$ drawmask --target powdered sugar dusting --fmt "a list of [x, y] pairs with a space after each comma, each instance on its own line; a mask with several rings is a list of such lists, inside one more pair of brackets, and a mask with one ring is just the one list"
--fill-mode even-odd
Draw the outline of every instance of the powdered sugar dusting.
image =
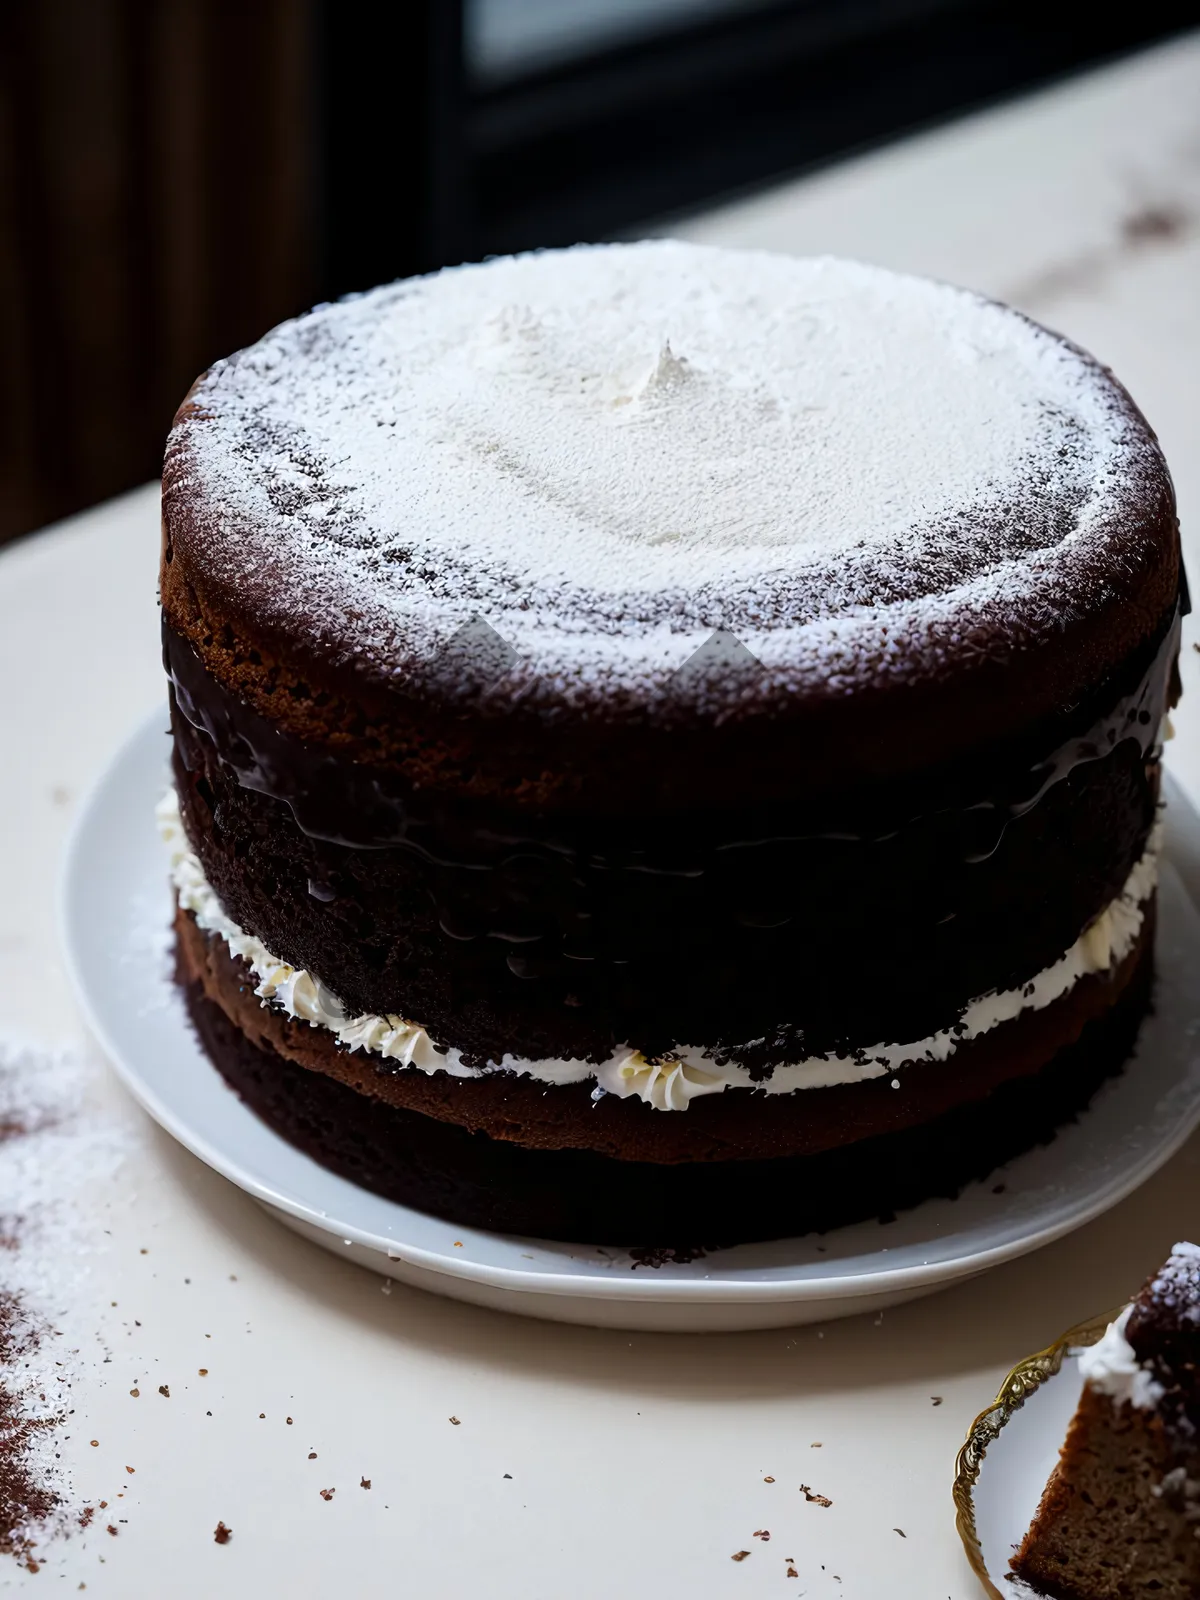
[[1155, 1304], [1176, 1314], [1181, 1322], [1200, 1324], [1200, 1248], [1194, 1243], [1183, 1241], [1175, 1244], [1170, 1255], [1149, 1286], [1149, 1296]]
[[658, 242], [543, 253], [448, 271], [317, 309], [210, 372], [172, 436], [164, 482], [166, 498], [187, 497], [206, 537], [201, 559], [223, 586], [255, 590], [256, 604], [283, 626], [302, 613], [317, 634], [386, 671], [412, 671], [470, 617], [481, 616], [517, 649], [530, 672], [604, 687], [671, 673], [714, 627], [734, 632], [769, 668], [852, 677], [865, 638], [874, 657], [985, 614], [1068, 606], [1073, 553], [1110, 533], [1131, 484], [1161, 467], [1152, 440], [1121, 392], [1093, 361], [1016, 313], [961, 290], [830, 258], [806, 260]]

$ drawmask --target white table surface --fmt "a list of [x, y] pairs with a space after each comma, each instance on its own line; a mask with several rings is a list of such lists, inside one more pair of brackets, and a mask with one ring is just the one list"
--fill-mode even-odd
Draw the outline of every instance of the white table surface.
[[[949, 1488], [957, 1443], [1012, 1361], [1128, 1293], [1177, 1237], [1200, 1232], [1200, 1143], [1194, 1140], [1138, 1194], [1070, 1239], [954, 1290], [885, 1314], [788, 1332], [693, 1337], [597, 1332], [504, 1317], [393, 1286], [303, 1243], [159, 1133], [130, 1105], [93, 1052], [89, 1118], [124, 1131], [125, 1157], [115, 1182], [64, 1182], [64, 1201], [88, 1239], [61, 1262], [58, 1316], [75, 1356], [64, 1459], [77, 1501], [109, 1499], [94, 1527], [46, 1547], [41, 1573], [0, 1565], [0, 1585], [106, 1597], [477, 1596], [482, 1600], [606, 1600], [614, 1596], [840, 1596], [852, 1600], [967, 1600], [977, 1592], [955, 1537]], [[1194, 38], [674, 228], [692, 238], [849, 253], [978, 285], [1056, 325], [1112, 363], [1159, 430], [1176, 473], [1185, 525], [1200, 526], [1200, 41]], [[82, 793], [132, 726], [163, 697], [154, 595], [158, 490], [149, 487], [20, 544], [0, 557], [0, 1036], [83, 1043], [57, 950], [54, 896], [61, 846]], [[1200, 697], [1191, 623], [1184, 651], [1192, 701], [1179, 715], [1172, 763], [1200, 795]], [[828, 1510], [803, 1499], [801, 1481], [833, 1499]], [[218, 1518], [235, 1530], [228, 1546], [212, 1541]]]

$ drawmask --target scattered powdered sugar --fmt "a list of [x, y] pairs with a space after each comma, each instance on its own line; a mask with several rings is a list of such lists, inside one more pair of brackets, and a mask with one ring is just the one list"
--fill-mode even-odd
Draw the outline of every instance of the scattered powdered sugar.
[[1162, 469], [1154, 444], [1119, 390], [1092, 360], [1015, 312], [962, 290], [828, 257], [806, 260], [664, 242], [541, 253], [452, 270], [321, 307], [211, 370], [172, 437], [164, 482], [167, 504], [184, 497], [204, 536], [190, 559], [207, 563], [215, 582], [254, 590], [255, 604], [284, 624], [301, 614], [322, 634], [384, 670], [409, 670], [472, 616], [483, 616], [537, 672], [597, 685], [671, 672], [714, 627], [734, 632], [769, 668], [851, 673], [864, 629], [876, 654], [999, 607], [1068, 605], [1071, 547], [1107, 537], [1131, 485]]
[[83, 1054], [69, 1049], [51, 1050], [0, 1036], [0, 1326], [0, 1552], [10, 1554], [36, 1572], [45, 1541], [68, 1523], [67, 1488], [59, 1463], [59, 1447], [70, 1409], [71, 1383], [93, 1357], [87, 1330], [77, 1326], [81, 1284], [101, 1243], [101, 1229], [85, 1196], [110, 1180], [121, 1165], [127, 1146], [125, 1130], [91, 1106], [93, 1075]]

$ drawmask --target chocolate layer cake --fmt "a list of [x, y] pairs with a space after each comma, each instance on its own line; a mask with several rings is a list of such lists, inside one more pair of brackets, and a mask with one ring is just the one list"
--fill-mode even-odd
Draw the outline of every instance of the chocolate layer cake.
[[1097, 1345], [1081, 1353], [1079, 1364], [1085, 1380], [1084, 1392], [1033, 1524], [1011, 1566], [1036, 1593], [1057, 1600], [1196, 1600], [1200, 1585], [1200, 1248], [1182, 1242]]
[[858, 265], [656, 243], [552, 252], [457, 269], [317, 309], [204, 374], [179, 412], [166, 450], [161, 590], [177, 786], [162, 815], [174, 848], [181, 980], [213, 1061], [264, 1118], [327, 1164], [386, 1194], [465, 1223], [599, 1242], [672, 1245], [786, 1235], [954, 1192], [1077, 1112], [1131, 1051], [1151, 981], [1160, 730], [1175, 691], [1182, 575], [1171, 483], [1153, 435], [1125, 392], [1092, 358], [1014, 312], [955, 289]]

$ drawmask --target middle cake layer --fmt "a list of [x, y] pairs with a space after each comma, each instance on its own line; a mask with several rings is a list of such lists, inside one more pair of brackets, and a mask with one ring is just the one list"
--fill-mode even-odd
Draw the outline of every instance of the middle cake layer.
[[[224, 913], [281, 961], [314, 975], [337, 1000], [342, 1016], [415, 1019], [438, 1049], [454, 1051], [467, 1068], [505, 1060], [606, 1063], [621, 1049], [659, 1058], [684, 1045], [761, 1083], [788, 1064], [929, 1039], [957, 1026], [978, 997], [1020, 990], [1056, 964], [1125, 889], [1148, 847], [1158, 795], [1157, 731], [1166, 700], [1174, 630], [1090, 722], [996, 780], [992, 798], [954, 792], [935, 773], [920, 796], [869, 795], [860, 816], [807, 818], [799, 806], [769, 816], [706, 814], [700, 773], [695, 812], [638, 829], [625, 819], [508, 818], [418, 796], [396, 801], [397, 780], [281, 737], [211, 681], [180, 640], [173, 646], [175, 771], [185, 829]], [[387, 799], [392, 838], [362, 806], [312, 819], [321, 784]], [[329, 837], [334, 819], [350, 839]]]
[[[600, 1063], [505, 1056], [483, 1066], [469, 1064], [460, 1051], [437, 1046], [422, 1024], [400, 1014], [351, 1016], [319, 978], [280, 959], [230, 918], [185, 839], [176, 792], [170, 791], [158, 808], [160, 831], [169, 847], [180, 915], [180, 940], [199, 951], [205, 941], [223, 947], [237, 974], [233, 986], [251, 1007], [256, 1004], [316, 1029], [325, 1038], [318, 1051], [364, 1053], [376, 1071], [393, 1075], [399, 1070], [477, 1080], [496, 1072], [558, 1087], [594, 1082], [598, 1091], [622, 1099], [637, 1098], [660, 1111], [685, 1111], [692, 1101], [730, 1089], [756, 1089], [773, 1096], [889, 1078], [904, 1067], [971, 1056], [971, 1043], [1008, 1029], [1023, 1016], [1056, 1008], [1096, 977], [1108, 983], [1140, 942], [1156, 886], [1161, 829], [1157, 827], [1121, 891], [1058, 960], [1018, 988], [980, 995], [935, 1034], [919, 1040], [880, 1041], [846, 1056], [817, 1056], [776, 1065], [765, 1079], [733, 1061], [718, 1062], [702, 1050], [677, 1042], [670, 1054], [654, 1057], [625, 1046]], [[223, 959], [216, 953], [193, 963], [224, 971]]]

